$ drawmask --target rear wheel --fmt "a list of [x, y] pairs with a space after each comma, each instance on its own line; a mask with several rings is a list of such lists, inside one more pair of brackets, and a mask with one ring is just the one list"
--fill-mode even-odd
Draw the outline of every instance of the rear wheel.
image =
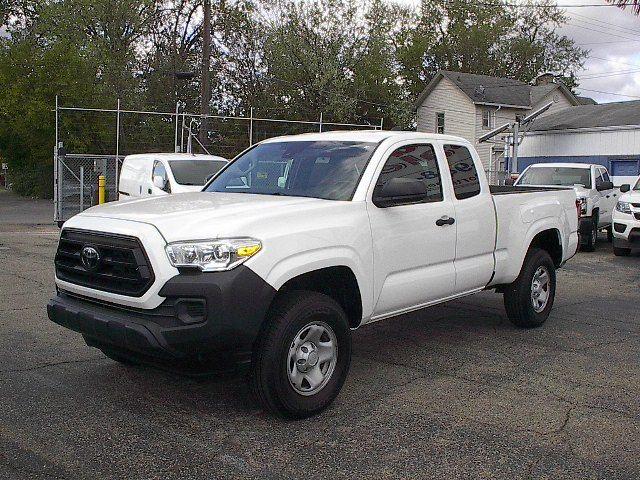
[[631, 250], [628, 248], [613, 247], [614, 255], [617, 256], [627, 256], [630, 254]]
[[341, 306], [330, 297], [312, 291], [293, 291], [276, 300], [267, 320], [267, 324], [258, 340], [253, 359], [252, 386], [257, 397], [265, 408], [275, 413], [292, 418], [304, 418], [318, 413], [331, 404], [338, 394], [347, 376], [351, 358], [351, 336], [347, 317]]
[[556, 281], [556, 271], [555, 266], [550, 256], [546, 251], [533, 247], [528, 253], [523, 264], [519, 277], [504, 290], [504, 303], [508, 318], [515, 325], [520, 327], [529, 328], [541, 326], [548, 318], [554, 301]]

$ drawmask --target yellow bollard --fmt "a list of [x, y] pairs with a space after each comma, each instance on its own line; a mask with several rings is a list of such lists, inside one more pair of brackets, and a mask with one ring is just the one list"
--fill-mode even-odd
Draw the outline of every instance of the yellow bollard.
[[101, 204], [105, 203], [105, 190], [106, 180], [104, 175], [100, 175], [98, 179], [98, 195], [99, 193], [98, 203]]

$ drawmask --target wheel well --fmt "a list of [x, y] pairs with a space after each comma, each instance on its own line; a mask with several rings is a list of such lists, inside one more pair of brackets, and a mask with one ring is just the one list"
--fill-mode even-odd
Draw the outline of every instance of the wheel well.
[[557, 229], [548, 229], [537, 234], [532, 241], [529, 248], [536, 247], [548, 252], [556, 266], [559, 267], [562, 262], [562, 246], [560, 234]]
[[302, 274], [287, 281], [278, 291], [278, 296], [289, 291], [298, 290], [306, 290], [315, 291], [329, 296], [341, 305], [348, 317], [350, 326], [353, 328], [358, 327], [362, 319], [362, 304], [360, 292], [356, 277], [350, 268], [345, 266], [333, 266], [309, 272]]

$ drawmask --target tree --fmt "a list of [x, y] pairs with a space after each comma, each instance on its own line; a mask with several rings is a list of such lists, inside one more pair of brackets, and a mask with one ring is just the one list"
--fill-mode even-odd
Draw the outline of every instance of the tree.
[[462, 0], [423, 0], [417, 20], [409, 30], [399, 53], [399, 60], [402, 65], [402, 73], [413, 95], [418, 95], [428, 81], [441, 69], [483, 74], [512, 78], [528, 82], [544, 71], [553, 71], [568, 79], [569, 86], [575, 85], [575, 73], [583, 64], [588, 52], [576, 46], [572, 40], [557, 33], [557, 28], [566, 22], [566, 16], [549, 0], [535, 4], [529, 3], [512, 6], [506, 3], [473, 3]]
[[607, 0], [607, 2], [617, 5], [619, 8], [624, 9], [628, 6], [631, 6], [633, 11], [635, 15], [640, 15], [640, 0]]

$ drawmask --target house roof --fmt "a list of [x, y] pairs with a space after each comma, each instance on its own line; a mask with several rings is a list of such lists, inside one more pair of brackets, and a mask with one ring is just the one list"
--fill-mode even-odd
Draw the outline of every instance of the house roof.
[[573, 129], [601, 127], [621, 126], [630, 125], [640, 125], [640, 100], [630, 101], [601, 104], [580, 105], [558, 111], [535, 120], [531, 129], [533, 131], [547, 131]]
[[531, 104], [534, 105], [540, 101], [547, 95], [558, 88], [560, 88], [558, 84], [551, 83], [545, 85], [535, 86], [531, 86], [530, 99], [531, 97]]
[[577, 99], [581, 105], [590, 105], [588, 104], [594, 105], [598, 103], [593, 99], [589, 97], [581, 96], [576, 96]]
[[416, 108], [421, 105], [442, 78], [446, 78], [453, 83], [473, 102], [477, 104], [488, 104], [506, 106], [516, 108], [529, 109], [538, 102], [546, 95], [558, 87], [575, 105], [580, 104], [571, 91], [563, 83], [555, 83], [538, 86], [532, 86], [518, 80], [507, 78], [440, 70], [420, 95], [415, 103]]

